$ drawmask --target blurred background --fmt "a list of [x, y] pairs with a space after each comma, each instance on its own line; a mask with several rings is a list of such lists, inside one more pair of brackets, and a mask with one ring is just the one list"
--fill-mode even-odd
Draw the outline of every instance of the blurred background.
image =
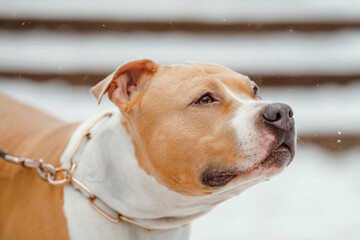
[[263, 0], [184, 0], [180, 1], [160, 0], [147, 1], [115, 0], [55, 0], [0, 0], [0, 92], [31, 104], [67, 121], [81, 121], [92, 114], [113, 107], [108, 101], [99, 106], [88, 92], [90, 88], [124, 62], [139, 58], [149, 58], [161, 64], [175, 64], [191, 61], [211, 62], [225, 65], [248, 76], [260, 85], [260, 95], [266, 100], [286, 102], [293, 107], [299, 136], [297, 155], [286, 171], [272, 180], [254, 187], [235, 198], [221, 204], [208, 214], [193, 223], [191, 240], [239, 239], [360, 239], [360, 4], [360, 0], [319, 0], [315, 1]]

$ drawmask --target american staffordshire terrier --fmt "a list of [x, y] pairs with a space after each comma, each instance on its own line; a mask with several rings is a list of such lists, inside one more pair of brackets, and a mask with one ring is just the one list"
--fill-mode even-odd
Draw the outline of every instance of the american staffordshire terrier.
[[[97, 204], [109, 215], [120, 214], [159, 231], [152, 232], [128, 222], [113, 223], [89, 206], [89, 200], [69, 185], [58, 187], [47, 184], [32, 171], [0, 160], [0, 239], [127, 239], [187, 239], [189, 235], [189, 223], [195, 218], [207, 212], [219, 203], [240, 193], [253, 185], [269, 178], [283, 170], [294, 159], [296, 136], [292, 109], [286, 104], [262, 101], [258, 94], [258, 86], [247, 77], [222, 66], [213, 64], [191, 63], [182, 65], [162, 66], [150, 60], [137, 60], [125, 64], [90, 90], [99, 102], [106, 93], [117, 109], [110, 111], [111, 116], [101, 118], [91, 129], [92, 138], [81, 143], [74, 156], [77, 167], [72, 175], [78, 179], [101, 200]], [[43, 158], [45, 162], [70, 168], [70, 157], [80, 137], [93, 119], [80, 124], [65, 123], [31, 107], [0, 95], [0, 147], [11, 153], [33, 159]]]

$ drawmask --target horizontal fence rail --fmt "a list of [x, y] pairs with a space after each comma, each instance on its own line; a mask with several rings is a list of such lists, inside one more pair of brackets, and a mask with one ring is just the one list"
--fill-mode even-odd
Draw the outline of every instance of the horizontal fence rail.
[[[360, 74], [352, 75], [341, 75], [337, 76], [331, 75], [283, 75], [278, 74], [270, 75], [262, 75], [246, 72], [241, 72], [241, 73], [249, 76], [251, 80], [252, 80], [262, 87], [269, 86], [308, 87], [315, 87], [326, 84], [330, 84], [345, 85], [360, 81]], [[55, 79], [60, 80], [72, 85], [94, 85], [111, 73], [110, 72], [88, 73], [84, 72], [76, 73], [63, 73], [43, 72], [39, 73], [35, 72], [24, 72], [18, 71], [14, 72], [0, 71], [0, 77], [12, 78], [16, 80], [27, 79], [38, 82], [47, 82]]]
[[194, 34], [219, 33], [219, 34], [242, 33], [249, 33], [254, 34], [268, 32], [284, 32], [288, 31], [293, 32], [329, 32], [349, 30], [360, 30], [360, 22], [298, 22], [221, 22], [217, 23], [205, 22], [183, 21], [172, 21], [168, 22], [154, 21], [122, 21], [100, 20], [86, 19], [82, 20], [72, 19], [58, 19], [54, 20], [50, 19], [22, 19], [0, 18], [0, 29], [12, 31], [42, 30], [62, 32], [96, 32], [100, 33], [105, 32], [118, 32], [125, 33], [142, 31], [159, 32], [186, 32]]

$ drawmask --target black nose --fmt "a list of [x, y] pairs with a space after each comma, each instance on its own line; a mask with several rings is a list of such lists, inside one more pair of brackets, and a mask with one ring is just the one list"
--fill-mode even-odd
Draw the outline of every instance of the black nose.
[[283, 130], [287, 131], [294, 127], [293, 111], [292, 110], [290, 106], [282, 103], [274, 103], [266, 106], [263, 116], [265, 120], [266, 123], [270, 125], [279, 129], [283, 129]]

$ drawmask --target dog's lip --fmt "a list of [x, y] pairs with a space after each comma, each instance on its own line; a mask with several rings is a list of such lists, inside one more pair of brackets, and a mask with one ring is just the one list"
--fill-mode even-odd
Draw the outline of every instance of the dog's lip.
[[[272, 156], [276, 153], [283, 154], [290, 154], [291, 157], [291, 159], [294, 154], [294, 150], [285, 143], [281, 143], [281, 144], [273, 148], [273, 150], [270, 150], [266, 157], [260, 161], [249, 168], [238, 172], [237, 175], [241, 175], [241, 174], [250, 172], [263, 166], [265, 167], [266, 164], [270, 161]], [[288, 165], [291, 161], [289, 161]]]
[[271, 160], [271, 158], [275, 153], [284, 154], [290, 154], [290, 156], [293, 156], [293, 152], [292, 148], [291, 148], [285, 143], [281, 143], [281, 144], [269, 151], [269, 152], [265, 158], [250, 169], [247, 171], [245, 172], [248, 172], [257, 168], [260, 166], [262, 166], [266, 165], [267, 162]]
[[293, 155], [291, 149], [287, 144], [283, 143], [282, 144], [275, 149], [276, 150], [271, 151], [267, 157], [260, 163], [261, 167], [265, 168], [270, 167], [277, 166], [275, 167], [280, 168], [285, 165], [286, 161], [287, 162], [286, 166], [290, 164]]
[[290, 148], [284, 143], [282, 143], [278, 148], [273, 151], [275, 152], [290, 151]]
[[[202, 182], [206, 185], [213, 187], [221, 186], [225, 185], [232, 180], [237, 177], [255, 170], [261, 168], [267, 168], [273, 166], [282, 167], [284, 162], [288, 161], [287, 166], [291, 161], [292, 157], [294, 154], [294, 150], [285, 143], [281, 143], [281, 144], [273, 148], [262, 161], [260, 161], [249, 168], [244, 170], [211, 170], [207, 172], [208, 173], [203, 175]], [[290, 158], [290, 160], [283, 160], [277, 161], [277, 159], [274, 160], [274, 154], [279, 154], [286, 158]]]
[[213, 187], [218, 186], [222, 186], [226, 184], [231, 181], [234, 177], [238, 175], [238, 172], [229, 170], [219, 170], [211, 171], [212, 170], [209, 171], [203, 175], [202, 180], [202, 182], [206, 185]]
[[275, 153], [287, 152], [291, 153], [292, 152], [290, 147], [287, 144], [283, 143], [278, 146], [279, 147], [274, 148], [274, 150], [270, 151], [269, 152], [266, 158], [262, 159], [264, 160], [259, 163], [262, 164], [267, 161], [268, 161], [271, 155]]

